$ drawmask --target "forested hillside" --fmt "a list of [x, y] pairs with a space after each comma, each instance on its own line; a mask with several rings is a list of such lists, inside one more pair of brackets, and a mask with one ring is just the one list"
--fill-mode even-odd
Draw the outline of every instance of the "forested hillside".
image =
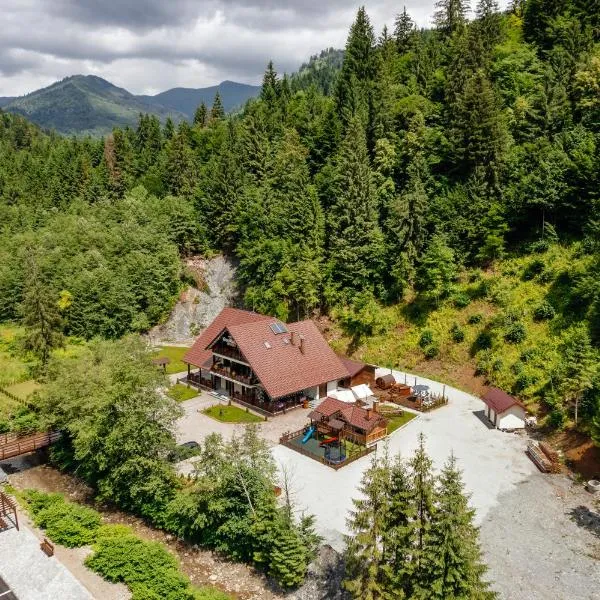
[[[219, 101], [209, 110], [198, 110], [193, 125], [162, 126], [156, 117], [142, 117], [136, 129], [116, 130], [104, 140], [71, 140], [46, 136], [17, 116], [0, 116], [0, 320], [19, 320], [27, 303], [41, 296], [55, 310], [62, 331], [79, 335], [117, 337], [130, 330], [142, 331], [167, 312], [180, 284], [178, 253], [224, 252], [237, 257], [246, 306], [287, 319], [310, 315], [316, 310], [335, 316], [358, 347], [368, 336], [395, 329], [390, 307], [406, 310], [423, 329], [430, 314], [444, 305], [504, 293], [487, 280], [522, 277], [541, 282], [532, 305], [512, 302], [508, 291], [499, 307], [497, 332], [483, 315], [471, 353], [490, 373], [507, 343], [526, 353], [528, 323], [543, 321], [556, 349], [560, 378], [540, 364], [538, 377], [520, 390], [542, 406], [557, 426], [574, 417], [574, 407], [585, 395], [588, 409], [578, 416], [589, 429], [599, 412], [598, 350], [600, 346], [600, 150], [600, 16], [593, 1], [516, 0], [509, 11], [500, 14], [495, 0], [480, 0], [472, 16], [463, 0], [440, 0], [433, 30], [419, 31], [407, 12], [389, 16], [395, 25], [376, 34], [364, 9], [360, 9], [349, 35], [341, 68], [337, 71], [326, 54], [304, 70], [306, 80], [279, 78], [272, 63], [267, 67], [260, 98], [249, 103], [242, 114], [226, 119]], [[570, 260], [545, 259], [558, 247]], [[402, 355], [389, 358], [402, 365]]]

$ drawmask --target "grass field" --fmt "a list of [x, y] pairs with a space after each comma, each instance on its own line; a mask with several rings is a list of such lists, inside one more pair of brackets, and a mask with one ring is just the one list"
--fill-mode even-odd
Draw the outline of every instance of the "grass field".
[[417, 416], [413, 413], [407, 412], [409, 411], [404, 411], [401, 415], [388, 418], [388, 434], [391, 434], [402, 426], [409, 422]]
[[171, 362], [166, 367], [167, 374], [174, 374], [187, 370], [187, 365], [182, 361], [184, 354], [190, 349], [186, 347], [170, 346], [164, 346], [154, 351], [155, 358], [160, 358], [164, 357], [169, 358]]
[[29, 380], [23, 382], [14, 384], [10, 386], [5, 387], [6, 391], [14, 395], [23, 400], [25, 400], [42, 387], [40, 384], [33, 380]]
[[179, 402], [185, 401], [195, 397], [199, 395], [199, 391], [194, 388], [190, 387], [189, 388], [185, 385], [178, 383], [172, 387], [167, 391], [167, 395], [173, 399]]
[[[351, 353], [356, 358], [372, 364], [409, 371], [479, 394], [486, 381], [518, 396], [533, 410], [538, 406], [544, 386], [550, 385], [560, 362], [559, 347], [565, 330], [576, 324], [579, 318], [569, 306], [575, 284], [574, 277], [588, 269], [591, 259], [577, 244], [566, 246], [555, 244], [546, 252], [504, 259], [485, 271], [475, 269], [462, 272], [450, 296], [436, 303], [410, 293], [403, 302], [381, 308], [379, 316], [383, 324], [381, 333], [361, 339], [357, 345], [334, 320], [328, 334], [332, 347], [339, 353]], [[537, 319], [536, 314], [544, 304], [555, 310], [555, 316]], [[516, 323], [520, 329], [520, 339], [510, 339], [509, 334]], [[422, 343], [424, 333], [430, 339], [430, 343]], [[428, 350], [436, 350], [428, 356]]]
[[222, 422], [231, 423], [255, 423], [262, 422], [264, 419], [236, 406], [232, 405], [217, 405], [204, 410], [203, 413]]

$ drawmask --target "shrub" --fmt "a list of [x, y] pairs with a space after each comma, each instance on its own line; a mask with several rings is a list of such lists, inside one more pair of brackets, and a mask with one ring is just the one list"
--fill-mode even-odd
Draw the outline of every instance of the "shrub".
[[478, 335], [474, 343], [474, 349], [477, 353], [482, 350], [487, 350], [492, 348], [493, 344], [493, 337], [490, 331], [486, 330], [482, 330]]
[[464, 293], [457, 293], [453, 299], [453, 303], [456, 308], [465, 308], [471, 303], [471, 299], [468, 294]]
[[436, 358], [440, 353], [440, 349], [438, 345], [436, 344], [432, 344], [426, 348], [424, 353], [426, 358], [429, 360]]
[[541, 239], [533, 242], [528, 245], [528, 251], [531, 253], [543, 253], [548, 250], [550, 246], [550, 242], [546, 239]]
[[519, 393], [521, 392], [531, 385], [535, 384], [535, 379], [533, 376], [529, 375], [524, 372], [519, 374], [514, 383], [513, 388], [514, 393]]
[[479, 313], [476, 313], [468, 317], [468, 324], [473, 325], [481, 323], [483, 319], [483, 315]]
[[552, 320], [556, 315], [556, 311], [552, 305], [548, 302], [544, 301], [534, 309], [534, 319], [537, 321]]
[[503, 367], [503, 363], [502, 359], [497, 358], [499, 359], [495, 359], [491, 365], [491, 371], [496, 372], [497, 372], [501, 371]]
[[85, 565], [109, 581], [125, 583], [132, 591], [132, 600], [151, 600], [158, 598], [165, 600], [195, 600], [195, 594], [188, 579], [179, 570], [178, 560], [160, 543], [145, 541], [128, 532], [113, 530], [99, 536], [94, 548], [94, 553], [86, 559]]
[[541, 274], [545, 267], [545, 263], [542, 259], [536, 258], [531, 261], [525, 268], [523, 272], [523, 280], [531, 280], [537, 275]]
[[31, 489], [25, 495], [32, 513], [35, 524], [39, 527], [44, 529], [48, 538], [54, 542], [70, 548], [84, 546], [92, 543], [101, 524], [101, 517], [98, 512], [90, 508], [65, 501], [61, 494], [46, 494]]
[[562, 428], [564, 425], [566, 420], [566, 416], [564, 410], [560, 407], [555, 407], [549, 414], [548, 418], [548, 422], [551, 427], [558, 429]]
[[454, 342], [459, 343], [463, 342], [465, 338], [465, 333], [463, 329], [456, 323], [454, 323], [450, 331], [451, 335], [452, 338]]
[[520, 356], [520, 360], [524, 363], [530, 362], [535, 357], [537, 353], [535, 348], [529, 348], [522, 351]]
[[429, 346], [433, 343], [433, 333], [430, 329], [425, 329], [422, 333], [419, 340], [419, 346], [424, 349]]
[[505, 340], [511, 343], [517, 344], [523, 342], [526, 338], [526, 330], [524, 325], [520, 322], [516, 322], [511, 325], [507, 330], [504, 335]]

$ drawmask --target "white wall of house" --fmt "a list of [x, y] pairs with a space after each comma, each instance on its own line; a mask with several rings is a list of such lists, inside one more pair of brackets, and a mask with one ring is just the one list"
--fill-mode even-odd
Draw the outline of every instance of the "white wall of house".
[[515, 405], [499, 415], [498, 416], [497, 428], [502, 429], [521, 429], [525, 427], [525, 411], [522, 407]]
[[234, 392], [242, 394], [242, 385], [238, 383], [234, 383]]
[[338, 386], [337, 384], [338, 384], [337, 380], [335, 380], [327, 383], [327, 392], [335, 391], [336, 390]]

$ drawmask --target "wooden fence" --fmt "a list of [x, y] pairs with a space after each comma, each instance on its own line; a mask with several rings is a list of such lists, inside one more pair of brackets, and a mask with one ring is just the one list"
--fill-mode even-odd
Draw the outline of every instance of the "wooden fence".
[[358, 452], [353, 453], [340, 463], [328, 460], [324, 457], [319, 456], [291, 442], [306, 433], [307, 427], [298, 431], [285, 433], [280, 438], [280, 443], [285, 446], [301, 454], [319, 462], [337, 471], [341, 468], [355, 461], [376, 451], [377, 445], [371, 445]]
[[54, 432], [45, 432], [22, 436], [14, 436], [14, 434], [3, 434], [0, 438], [0, 460], [16, 457], [48, 446], [57, 441], [62, 436], [61, 432], [56, 431]]

